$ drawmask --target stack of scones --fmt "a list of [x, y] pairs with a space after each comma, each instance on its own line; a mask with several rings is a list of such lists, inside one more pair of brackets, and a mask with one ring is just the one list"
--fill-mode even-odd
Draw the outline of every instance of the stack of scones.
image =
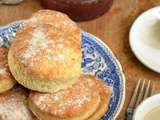
[[[83, 74], [81, 71], [82, 53], [81, 48], [82, 40], [80, 28], [66, 15], [62, 13], [56, 11], [46, 10], [40, 10], [32, 15], [30, 19], [24, 20], [24, 21], [20, 29], [18, 30], [11, 46], [8, 51], [5, 47], [0, 49], [0, 120], [98, 120], [107, 112], [111, 92], [108, 86], [106, 86], [104, 82], [96, 77], [95, 76]], [[15, 85], [16, 82], [20, 83]]]

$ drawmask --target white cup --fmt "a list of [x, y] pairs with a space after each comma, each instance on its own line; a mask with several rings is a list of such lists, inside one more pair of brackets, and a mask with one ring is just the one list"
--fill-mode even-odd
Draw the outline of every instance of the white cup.
[[[159, 107], [160, 109], [160, 94], [157, 94], [153, 96], [148, 98], [141, 103], [137, 108], [135, 111], [133, 118], [133, 120], [146, 120], [144, 119], [146, 115], [153, 111], [155, 109]], [[159, 118], [157, 119], [160, 120], [160, 113], [156, 116], [159, 116], [155, 119]], [[155, 118], [151, 119], [154, 120], [154, 119]]]

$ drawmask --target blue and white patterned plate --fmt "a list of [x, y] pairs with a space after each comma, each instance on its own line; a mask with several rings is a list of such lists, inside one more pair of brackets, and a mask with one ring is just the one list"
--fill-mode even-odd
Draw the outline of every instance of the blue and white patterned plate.
[[[83, 57], [82, 66], [82, 71], [87, 74], [93, 74], [105, 81], [105, 83], [113, 88], [113, 93], [112, 93], [109, 105], [109, 108], [107, 112], [101, 120], [113, 120], [116, 118], [120, 111], [123, 105], [125, 97], [125, 78], [120, 64], [107, 45], [102, 42], [101, 40], [94, 36], [90, 34], [83, 31], [82, 32], [82, 41], [83, 39], [82, 46]], [[0, 47], [9, 47], [12, 42], [12, 41], [16, 34], [17, 29], [20, 27], [21, 21], [16, 21], [18, 22], [15, 22], [3, 27], [0, 27]]]

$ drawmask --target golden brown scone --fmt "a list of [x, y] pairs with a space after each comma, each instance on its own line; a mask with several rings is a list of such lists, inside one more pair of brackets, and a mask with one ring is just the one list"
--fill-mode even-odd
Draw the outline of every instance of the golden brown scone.
[[4, 92], [10, 89], [14, 86], [16, 82], [12, 75], [11, 74], [9, 70], [8, 63], [8, 58], [7, 60], [8, 53], [8, 49], [4, 48], [0, 48], [0, 93]]
[[27, 107], [27, 102], [28, 92], [23, 88], [19, 86], [15, 86], [15, 87], [8, 91], [0, 94], [0, 120], [38, 120], [31, 112]]
[[[80, 79], [79, 77], [79, 82], [75, 84], [71, 87], [65, 90], [62, 90], [55, 93], [50, 94], [48, 93], [31, 92], [28, 99], [29, 107], [31, 110], [37, 117], [38, 118], [42, 120], [91, 120], [91, 116], [96, 120], [100, 119], [103, 116], [107, 109], [109, 98], [109, 89], [103, 84], [105, 83], [101, 81], [95, 77], [91, 76], [81, 75]], [[101, 108], [104, 103], [106, 108], [105, 109], [104, 107], [102, 111]], [[98, 113], [95, 112], [99, 111], [98, 112]]]
[[72, 21], [66, 14], [56, 11], [50, 10], [46, 10], [47, 9], [43, 10], [39, 10], [38, 12], [34, 13], [30, 19], [25, 20], [23, 25], [37, 26], [35, 25], [40, 24], [48, 24], [52, 25], [52, 26], [62, 30], [63, 31], [67, 34], [74, 37], [75, 39], [75, 41], [81, 41], [81, 34], [80, 29], [75, 22]]
[[52, 26], [53, 25], [46, 24], [42, 24], [44, 25], [32, 26], [27, 26], [23, 27], [17, 32], [16, 37], [10, 48], [8, 57], [8, 61], [11, 72], [17, 81], [24, 86], [30, 89], [42, 92], [48, 92], [52, 93], [62, 89], [65, 89], [76, 83], [81, 72], [81, 65], [82, 57], [81, 46], [81, 42], [76, 42], [75, 38], [67, 34], [61, 30]]
[[108, 108], [109, 102], [111, 95], [112, 89], [111, 88], [106, 86], [104, 83], [104, 82], [101, 81], [100, 85], [101, 87], [100, 86], [101, 90], [100, 92], [101, 98], [101, 102], [98, 108], [94, 114], [90, 116], [87, 120], [100, 120], [102, 116], [106, 113]]

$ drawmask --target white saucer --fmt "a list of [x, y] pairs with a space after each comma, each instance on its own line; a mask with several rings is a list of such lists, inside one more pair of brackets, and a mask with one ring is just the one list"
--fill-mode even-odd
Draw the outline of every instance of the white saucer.
[[[144, 120], [144, 116], [148, 115], [147, 114], [152, 112], [156, 109], [160, 107], [160, 101], [159, 103], [160, 99], [160, 94], [155, 94], [157, 95], [154, 95], [144, 100], [136, 109], [134, 113], [133, 120], [142, 120], [143, 119]], [[153, 120], [157, 119], [157, 118], [153, 118], [152, 120]], [[159, 119], [160, 118], [159, 115], [158, 116]]]
[[150, 9], [139, 16], [134, 23], [131, 28], [130, 33], [129, 40], [131, 48], [136, 57], [146, 66], [156, 72], [160, 73], [160, 6], [159, 6], [151, 9]]

